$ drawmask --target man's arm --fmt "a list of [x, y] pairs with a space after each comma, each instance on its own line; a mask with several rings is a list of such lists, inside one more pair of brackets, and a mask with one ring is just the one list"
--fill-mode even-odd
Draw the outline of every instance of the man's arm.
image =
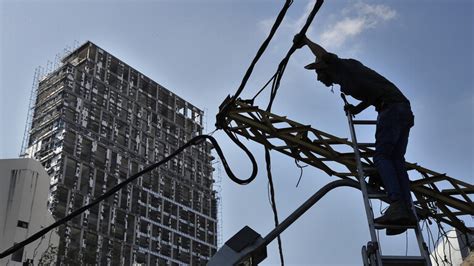
[[360, 102], [356, 107], [355, 105], [355, 109], [356, 113], [354, 114], [357, 114], [363, 111], [371, 105], [367, 102], [364, 101]]
[[327, 54], [327, 52], [323, 47], [316, 43], [311, 41], [311, 40], [306, 37], [305, 38], [305, 42], [312, 52], [318, 59], [319, 60], [321, 60], [324, 54]]
[[306, 45], [309, 47], [312, 52], [318, 59], [319, 60], [321, 59], [323, 55], [328, 53], [323, 47], [316, 43], [312, 41], [304, 35], [302, 36], [298, 34], [294, 37], [293, 41], [296, 45], [297, 48], [300, 48]]
[[351, 104], [344, 106], [344, 108], [346, 112], [350, 112], [352, 115], [356, 115], [358, 114], [370, 106], [370, 104], [364, 101], [362, 101], [362, 102], [355, 106]]

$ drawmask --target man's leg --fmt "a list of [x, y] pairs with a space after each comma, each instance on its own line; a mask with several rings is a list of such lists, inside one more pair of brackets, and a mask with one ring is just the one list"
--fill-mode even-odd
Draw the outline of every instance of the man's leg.
[[[400, 187], [401, 194], [401, 198], [406, 209], [407, 209], [408, 217], [405, 222], [408, 224], [416, 224], [416, 216], [413, 215], [412, 206], [412, 201], [411, 197], [410, 188], [409, 178], [406, 169], [405, 164], [405, 160], [404, 156], [406, 149], [408, 141], [409, 132], [410, 128], [408, 127], [401, 131], [399, 140], [395, 146], [393, 154], [394, 158], [394, 164], [396, 169], [398, 182]], [[386, 232], [387, 235], [397, 235], [405, 232], [407, 228], [389, 228]]]
[[394, 163], [393, 152], [400, 134], [396, 121], [395, 110], [385, 110], [379, 114], [376, 131], [376, 149], [374, 157], [374, 161], [389, 198], [393, 202], [402, 198], [401, 189], [398, 180], [396, 168]]
[[[389, 207], [383, 216], [376, 218], [374, 221], [379, 224], [411, 224], [410, 213], [406, 205], [405, 200], [406, 196], [403, 191], [397, 174], [397, 170], [394, 153], [402, 133], [403, 125], [399, 123], [400, 114], [395, 106], [391, 106], [379, 114], [376, 132], [376, 149], [374, 157], [374, 162], [380, 175], [391, 202]], [[392, 235], [404, 232], [390, 232], [387, 229], [387, 235]]]
[[398, 122], [401, 128], [400, 136], [395, 146], [393, 153], [395, 166], [399, 183], [403, 198], [407, 206], [411, 209], [412, 205], [412, 201], [410, 189], [410, 183], [408, 174], [406, 168], [405, 155], [407, 147], [409, 137], [410, 129], [414, 124], [414, 117], [412, 113], [409, 105], [402, 104], [397, 106], [398, 111], [399, 115], [398, 118]]
[[411, 208], [412, 202], [410, 190], [410, 183], [408, 174], [406, 168], [405, 163], [405, 157], [404, 157], [407, 147], [410, 128], [405, 128], [401, 132], [399, 140], [396, 144], [393, 152], [394, 160], [394, 165], [396, 170], [398, 182], [400, 187], [401, 195], [407, 205]]

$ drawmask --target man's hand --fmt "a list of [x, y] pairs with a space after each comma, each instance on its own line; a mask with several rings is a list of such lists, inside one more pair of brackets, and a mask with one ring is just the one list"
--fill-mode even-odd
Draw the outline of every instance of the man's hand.
[[301, 48], [305, 45], [307, 44], [306, 41], [307, 38], [306, 37], [304, 34], [296, 34], [294, 37], [293, 42], [296, 48], [297, 49]]
[[344, 112], [345, 110], [346, 114], [348, 113], [352, 115], [355, 115], [361, 112], [361, 110], [355, 106], [351, 104], [346, 104], [344, 107]]

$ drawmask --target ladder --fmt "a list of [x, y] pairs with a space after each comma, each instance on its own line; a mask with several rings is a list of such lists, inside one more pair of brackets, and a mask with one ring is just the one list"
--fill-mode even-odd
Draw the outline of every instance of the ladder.
[[[362, 143], [358, 143], [355, 131], [355, 125], [376, 125], [377, 121], [371, 120], [354, 120], [352, 114], [346, 111], [354, 151], [354, 155], [357, 166], [358, 179], [363, 197], [366, 214], [368, 222], [371, 240], [362, 249], [363, 266], [412, 265], [431, 266], [428, 249], [424, 241], [422, 233], [418, 223], [414, 226], [386, 225], [379, 225], [374, 222], [374, 214], [370, 200], [375, 199], [382, 199], [387, 196], [379, 191], [369, 190], [365, 180], [368, 176], [365, 172], [372, 172], [376, 169], [364, 167], [361, 161], [361, 157], [359, 148], [362, 146], [375, 146], [374, 144]], [[413, 229], [415, 233], [420, 252], [420, 256], [393, 256], [382, 255], [376, 230], [381, 230], [384, 229]], [[346, 99], [344, 94], [340, 93], [345, 105], [349, 104]], [[412, 204], [412, 211], [416, 214]]]

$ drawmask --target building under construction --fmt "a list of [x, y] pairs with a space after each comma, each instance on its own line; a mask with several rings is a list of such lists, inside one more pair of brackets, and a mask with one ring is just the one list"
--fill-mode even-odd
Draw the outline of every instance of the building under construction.
[[[112, 187], [136, 173], [146, 166], [163, 158], [194, 136], [203, 132], [203, 111], [192, 105], [94, 44], [88, 41], [64, 58], [60, 67], [40, 80], [35, 101], [27, 152], [28, 156], [40, 160], [51, 178], [49, 205], [56, 220], [96, 198]], [[213, 189], [211, 145], [207, 143], [186, 150], [161, 167], [144, 176], [104, 201], [59, 228], [60, 241], [58, 256], [58, 264], [68, 264], [80, 261], [85, 264], [130, 265], [134, 263], [159, 264], [205, 264], [217, 250], [217, 195]]]

